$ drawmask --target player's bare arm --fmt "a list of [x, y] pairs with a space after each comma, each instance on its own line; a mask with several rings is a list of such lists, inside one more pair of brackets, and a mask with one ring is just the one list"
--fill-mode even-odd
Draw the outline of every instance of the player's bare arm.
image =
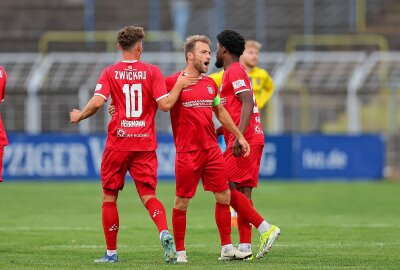
[[73, 109], [70, 113], [70, 122], [73, 123], [78, 123], [83, 120], [90, 117], [96, 113], [104, 104], [105, 103], [105, 99], [103, 97], [99, 96], [96, 95], [91, 98], [83, 110], [81, 111], [77, 109]]
[[240, 146], [240, 148], [232, 149], [234, 150], [233, 154], [236, 156], [242, 156], [242, 155], [246, 157], [249, 156], [250, 151], [250, 147], [248, 143], [245, 139], [243, 135], [240, 131], [236, 126], [231, 117], [222, 104], [219, 104], [213, 107], [213, 109], [214, 113], [224, 128], [225, 128], [230, 132], [235, 135]]
[[[240, 93], [239, 92], [238, 97], [241, 101], [242, 105], [241, 113], [239, 126], [238, 127], [241, 133], [244, 134], [246, 130], [249, 125], [250, 121], [253, 111], [254, 106], [253, 93], [250, 91], [244, 91]], [[239, 141], [236, 139], [233, 145], [233, 150], [234, 154], [236, 153], [240, 153], [241, 146], [240, 145]]]
[[157, 101], [158, 106], [162, 111], [166, 112], [170, 110], [175, 104], [179, 97], [181, 90], [189, 86], [194, 85], [198, 82], [198, 78], [187, 76], [185, 76], [183, 71], [181, 71], [180, 75], [179, 75], [175, 84], [171, 91], [170, 91], [168, 96]]

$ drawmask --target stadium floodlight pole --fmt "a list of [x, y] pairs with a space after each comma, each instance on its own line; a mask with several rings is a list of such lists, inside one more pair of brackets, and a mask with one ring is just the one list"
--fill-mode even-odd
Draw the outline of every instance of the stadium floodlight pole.
[[267, 7], [266, 9], [267, 4], [266, 1], [262, 0], [256, 0], [255, 7], [255, 12], [256, 32], [256, 39], [262, 44], [266, 44], [266, 24], [267, 18], [266, 13]]
[[84, 10], [85, 20], [85, 28], [86, 40], [87, 44], [91, 47], [93, 47], [95, 40], [94, 32], [95, 30], [95, 0], [85, 0]]

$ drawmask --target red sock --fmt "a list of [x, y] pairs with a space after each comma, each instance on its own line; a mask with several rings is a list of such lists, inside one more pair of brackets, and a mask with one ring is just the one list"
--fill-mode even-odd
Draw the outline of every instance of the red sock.
[[150, 216], [157, 227], [159, 232], [163, 231], [164, 230], [168, 230], [168, 228], [166, 216], [165, 209], [163, 205], [158, 199], [153, 197], [146, 202], [145, 206], [149, 212]]
[[[240, 239], [240, 243], [247, 243], [251, 244], [252, 238], [252, 226], [249, 221], [246, 220], [243, 216], [238, 214], [237, 220], [238, 222], [238, 228]], [[249, 199], [250, 204], [253, 205], [253, 203], [251, 199]]]
[[238, 216], [242, 216], [246, 221], [252, 224], [256, 227], [258, 228], [264, 219], [254, 208], [251, 204], [248, 198], [243, 194], [235, 189], [231, 190], [231, 205], [238, 214]]
[[230, 244], [232, 243], [231, 238], [231, 218], [230, 209], [229, 205], [225, 205], [217, 203], [216, 202], [215, 214], [215, 218], [217, 226], [219, 231], [221, 242], [221, 246], [225, 245]]
[[117, 243], [117, 236], [119, 228], [119, 220], [118, 211], [117, 207], [116, 202], [103, 202], [102, 209], [102, 218], [103, 228], [107, 246], [107, 250], [116, 250], [117, 248], [116, 241]]
[[185, 250], [184, 242], [186, 229], [186, 211], [181, 210], [174, 208], [173, 209], [172, 220], [173, 230], [176, 248], [176, 251], [181, 251]]

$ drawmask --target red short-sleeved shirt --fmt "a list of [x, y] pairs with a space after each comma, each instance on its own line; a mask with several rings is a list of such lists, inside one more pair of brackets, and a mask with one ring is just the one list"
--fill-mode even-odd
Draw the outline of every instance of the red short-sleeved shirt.
[[[239, 62], [235, 62], [224, 72], [222, 84], [220, 90], [221, 102], [229, 113], [236, 125], [239, 126], [242, 106], [241, 100], [236, 96], [240, 93], [246, 91], [251, 91], [255, 105], [253, 109], [253, 113], [251, 117], [249, 125], [245, 132], [244, 136], [249, 144], [258, 145], [264, 145], [264, 135], [259, 112], [256, 103], [250, 80], [244, 67]], [[226, 129], [222, 129], [227, 147], [231, 147], [236, 137]]]
[[[1, 65], [0, 68], [0, 101], [3, 102], [4, 100], [7, 77], [5, 70]], [[8, 141], [5, 130], [3, 124], [1, 116], [0, 117], [0, 145], [8, 145]]]
[[[170, 112], [172, 128], [177, 152], [186, 152], [198, 149], [207, 149], [218, 145], [215, 134], [215, 130], [212, 118], [214, 100], [218, 93], [218, 88], [212, 79], [206, 76], [202, 76], [199, 80], [197, 84], [183, 89], [181, 92], [178, 100]], [[171, 91], [175, 84], [180, 73], [180, 71], [166, 78], [167, 91]]]
[[106, 148], [111, 148], [120, 151], [154, 151], [157, 147], [156, 132], [154, 119], [158, 107], [156, 102], [168, 95], [163, 76], [160, 69], [156, 66], [139, 61], [121, 61], [105, 68], [102, 73], [97, 83], [94, 95], [102, 96], [106, 100], [111, 96], [113, 105], [115, 106], [116, 111], [111, 120], [108, 127], [108, 134]]

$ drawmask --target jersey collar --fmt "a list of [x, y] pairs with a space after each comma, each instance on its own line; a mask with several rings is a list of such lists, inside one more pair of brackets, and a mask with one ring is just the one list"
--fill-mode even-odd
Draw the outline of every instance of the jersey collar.
[[139, 61], [137, 60], [123, 60], [120, 62], [127, 63], [134, 63]]
[[[197, 78], [199, 79], [202, 79], [203, 78], [203, 74], [199, 74], [201, 75]], [[184, 72], [184, 75], [186, 76], [190, 75], [188, 73]]]

